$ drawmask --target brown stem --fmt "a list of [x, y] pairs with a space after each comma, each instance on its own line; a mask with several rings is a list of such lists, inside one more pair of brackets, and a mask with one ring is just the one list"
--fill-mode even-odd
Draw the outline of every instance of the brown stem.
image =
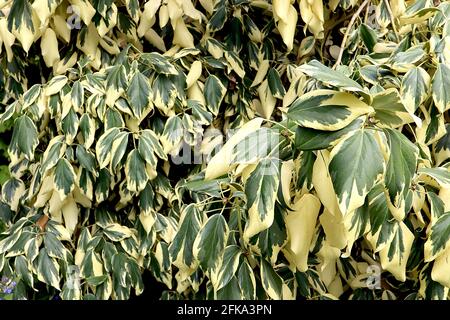
[[36, 223], [36, 224], [40, 229], [42, 233], [44, 231], [46, 226], [49, 219], [49, 217], [48, 216], [44, 214], [41, 218], [40, 217]]
[[358, 9], [353, 15], [348, 26], [343, 38], [340, 48], [339, 54], [335, 64], [333, 65], [333, 69], [337, 69], [336, 68], [341, 62], [344, 49], [351, 29], [357, 18], [366, 5], [371, 1], [369, 0], [365, 0]]

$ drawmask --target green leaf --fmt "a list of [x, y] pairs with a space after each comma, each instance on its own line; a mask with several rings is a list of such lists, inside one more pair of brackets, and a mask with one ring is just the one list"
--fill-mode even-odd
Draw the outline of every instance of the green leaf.
[[19, 157], [20, 153], [23, 153], [28, 160], [34, 160], [34, 151], [39, 144], [38, 135], [37, 129], [33, 121], [27, 116], [23, 115], [15, 121], [14, 129], [10, 144], [8, 150], [8, 152], [16, 157]]
[[10, 235], [0, 241], [0, 254], [2, 254], [10, 250], [10, 248], [14, 246], [15, 244], [19, 239], [22, 233], [21, 231], [15, 232], [13, 232], [9, 231], [11, 232]]
[[418, 108], [425, 100], [428, 96], [429, 92], [430, 82], [431, 80], [429, 75], [423, 68], [419, 67], [414, 67], [408, 71], [405, 75], [402, 80], [401, 87], [401, 92], [402, 100], [405, 106], [410, 112], [414, 113]]
[[33, 274], [31, 270], [31, 266], [29, 264], [27, 260], [24, 256], [19, 256], [15, 258], [14, 265], [15, 272], [21, 277], [21, 279], [25, 281], [29, 286], [33, 288], [34, 286]]
[[225, 51], [224, 56], [230, 67], [242, 80], [245, 76], [245, 72], [243, 62], [235, 52], [231, 51]]
[[[442, 187], [446, 188], [450, 188], [450, 170], [449, 172], [446, 168], [440, 167], [436, 167], [438, 168], [419, 168], [417, 172], [420, 175], [419, 178], [422, 181], [421, 176], [426, 176], [434, 180]], [[427, 182], [429, 181], [424, 180]]]
[[71, 108], [67, 115], [62, 120], [61, 127], [62, 125], [62, 130], [66, 137], [66, 140], [71, 141], [73, 140], [77, 133], [79, 125], [79, 119], [73, 108]]
[[148, 215], [152, 214], [153, 211], [155, 207], [154, 204], [154, 197], [155, 197], [153, 189], [149, 183], [147, 183], [146, 187], [142, 190], [139, 196], [139, 206], [142, 210], [141, 214]]
[[149, 105], [149, 99], [151, 94], [149, 82], [147, 78], [140, 72], [136, 72], [131, 81], [127, 91], [127, 95], [128, 95], [131, 107], [135, 116], [140, 119], [144, 111]]
[[39, 280], [47, 284], [52, 286], [58, 290], [61, 290], [59, 285], [60, 281], [59, 269], [59, 265], [56, 260], [48, 255], [47, 251], [44, 247], [43, 249], [41, 249], [37, 258], [37, 275]]
[[327, 67], [315, 59], [305, 64], [300, 66], [299, 70], [308, 75], [328, 85], [334, 86], [340, 88], [350, 91], [360, 92], [364, 92], [363, 88], [355, 81], [349, 78], [340, 72]]
[[438, 65], [432, 81], [432, 94], [433, 100], [437, 109], [442, 113], [450, 108], [450, 68], [447, 64], [439, 63]]
[[162, 74], [171, 75], [176, 75], [179, 73], [178, 72], [174, 66], [168, 61], [167, 57], [155, 52], [150, 52], [152, 53], [143, 53], [140, 57], [143, 61], [144, 63], [149, 65], [157, 72]]
[[100, 203], [107, 199], [109, 195], [111, 176], [111, 175], [107, 169], [102, 169], [99, 171], [99, 175], [96, 181], [95, 188], [95, 196], [98, 203]]
[[369, 209], [369, 216], [372, 236], [376, 236], [375, 248], [375, 252], [379, 251], [386, 244], [391, 240], [394, 235], [395, 227], [396, 226], [395, 221], [387, 205], [387, 204], [384, 192], [384, 186], [381, 184], [379, 184], [370, 191], [368, 195]]
[[300, 155], [300, 168], [298, 174], [297, 186], [298, 188], [302, 188], [304, 186], [308, 187], [306, 188], [311, 188], [312, 182], [313, 168], [317, 157], [313, 151], [303, 151]]
[[127, 238], [132, 236], [132, 231], [128, 228], [119, 224], [115, 223], [108, 225], [107, 227], [103, 229], [103, 232], [110, 240], [115, 241], [121, 241]]
[[156, 107], [162, 110], [167, 110], [173, 107], [177, 94], [177, 89], [171, 77], [167, 76], [163, 74], [159, 74], [156, 78], [153, 83], [152, 89], [153, 93], [153, 102]]
[[47, 232], [44, 237], [44, 241], [45, 247], [49, 256], [53, 258], [60, 259], [65, 259], [65, 248], [61, 242], [54, 234]]
[[434, 224], [431, 229], [431, 233], [430, 238], [431, 242], [432, 254], [435, 255], [445, 250], [450, 242], [450, 212], [446, 212], [446, 213], [439, 217], [437, 221]]
[[205, 80], [204, 94], [207, 106], [210, 111], [216, 116], [218, 115], [220, 105], [226, 93], [226, 88], [219, 79], [215, 75], [211, 75]]
[[125, 67], [122, 65], [118, 65], [111, 67], [107, 75], [106, 82], [106, 88], [108, 88], [108, 92], [110, 90], [123, 90], [125, 89], [127, 84]]
[[42, 86], [40, 84], [36, 84], [34, 85], [24, 93], [23, 97], [24, 103], [22, 106], [23, 110], [24, 109], [33, 104], [39, 96], [41, 94], [42, 90], [41, 91]]
[[391, 63], [391, 67], [395, 70], [401, 72], [407, 72], [409, 69], [414, 67], [414, 64], [421, 60], [425, 56], [425, 52], [422, 45], [418, 45], [408, 49], [404, 51], [398, 51], [392, 55], [388, 62]]
[[85, 168], [88, 171], [92, 173], [96, 173], [96, 165], [95, 156], [90, 152], [85, 149], [82, 145], [78, 145], [76, 149], [76, 157], [81, 167]]
[[260, 271], [261, 283], [268, 296], [272, 299], [277, 300], [282, 300], [282, 291], [283, 279], [278, 275], [270, 264], [265, 260], [261, 258]]
[[260, 161], [254, 170], [250, 175], [246, 182], [245, 189], [245, 193], [247, 198], [248, 218], [244, 233], [244, 239], [248, 239], [271, 226], [274, 219], [274, 212], [275, 202], [279, 184], [279, 172], [280, 160], [273, 158], [265, 158]]
[[419, 151], [417, 147], [412, 143], [402, 134], [398, 131], [393, 129], [385, 129], [384, 132], [386, 135], [389, 147], [390, 154], [385, 176], [385, 184], [388, 190], [391, 203], [397, 208], [401, 209], [405, 215], [405, 204], [406, 196], [411, 184], [412, 179], [415, 174]]
[[123, 157], [124, 156], [127, 149], [129, 137], [129, 133], [127, 132], [120, 132], [115, 138], [112, 147], [111, 151], [112, 155], [111, 160], [111, 168], [116, 169], [121, 162]]
[[364, 118], [361, 117], [354, 120], [347, 126], [339, 130], [335, 131], [325, 131], [312, 129], [299, 126], [297, 127], [295, 137], [295, 147], [301, 150], [307, 151], [312, 150], [317, 150], [326, 149], [334, 145], [345, 135], [361, 128], [364, 122]]
[[245, 258], [239, 268], [237, 277], [238, 277], [240, 287], [242, 295], [244, 299], [251, 300], [255, 299], [256, 293], [256, 283], [254, 273], [246, 259]]
[[132, 192], [137, 192], [142, 191], [145, 187], [148, 180], [148, 176], [145, 167], [145, 163], [137, 149], [133, 149], [129, 154], [127, 158], [125, 169], [127, 185], [128, 190]]
[[403, 222], [395, 222], [396, 226], [395, 230], [394, 235], [389, 244], [380, 251], [380, 256], [381, 264], [383, 269], [388, 271], [399, 281], [405, 282], [406, 278], [406, 269], [408, 258], [409, 257], [414, 238], [413, 234]]
[[338, 203], [342, 213], [345, 214], [354, 210], [362, 205], [367, 194], [375, 184], [384, 169], [383, 158], [372, 131], [358, 130], [354, 134], [339, 142], [331, 151], [330, 158], [329, 170], [335, 191], [338, 197]]
[[169, 247], [169, 251], [173, 261], [174, 265], [178, 266], [178, 268], [183, 268], [181, 266], [192, 267], [194, 262], [193, 247], [195, 239], [201, 228], [203, 218], [201, 213], [194, 204], [189, 204], [183, 211], [180, 218], [180, 226], [172, 242]]
[[227, 223], [221, 214], [214, 214], [209, 218], [204, 226], [199, 231], [194, 242], [193, 248], [193, 252], [200, 265], [204, 271], [216, 269], [220, 263], [221, 257], [227, 241], [229, 232]]
[[212, 114], [207, 110], [206, 109], [204, 105], [203, 105], [199, 102], [195, 100], [188, 99], [187, 102], [188, 107], [192, 109], [192, 116], [199, 124], [204, 125], [208, 125], [212, 122], [213, 118]]
[[89, 149], [94, 142], [95, 136], [95, 129], [96, 131], [95, 123], [94, 119], [90, 117], [87, 113], [85, 113], [81, 116], [79, 125], [80, 127], [80, 132], [82, 137], [84, 141], [84, 145], [86, 149]]
[[373, 52], [373, 48], [377, 42], [377, 35], [375, 31], [369, 26], [363, 23], [362, 23], [359, 28], [359, 32], [362, 39], [366, 47], [370, 53]]
[[50, 141], [48, 146], [44, 154], [42, 162], [42, 172], [45, 172], [50, 169], [53, 168], [64, 153], [65, 149], [65, 144], [63, 143], [64, 139], [64, 136], [57, 136]]
[[55, 170], [54, 175], [54, 181], [55, 189], [59, 194], [61, 200], [64, 200], [70, 192], [72, 192], [75, 186], [76, 175], [72, 166], [67, 159], [61, 158], [63, 159], [58, 160]]
[[103, 269], [103, 263], [102, 263], [100, 255], [92, 250], [88, 250], [81, 264], [81, 268], [80, 272], [83, 278], [89, 278], [101, 276], [104, 274]]
[[329, 90], [314, 90], [303, 95], [292, 103], [287, 113], [287, 117], [292, 120], [297, 124], [301, 126], [318, 130], [333, 131], [340, 130], [348, 125], [359, 116], [370, 113], [373, 109], [349, 93]]
[[10, 14], [8, 14], [8, 29], [11, 33], [12, 30], [18, 30], [22, 26], [30, 30], [31, 33], [34, 33], [34, 28], [32, 18], [32, 10], [31, 5], [28, 1], [22, 0], [13, 0], [10, 10]]
[[163, 133], [160, 139], [164, 149], [164, 153], [170, 153], [177, 148], [183, 139], [184, 135], [184, 131], [182, 121], [178, 116], [174, 115], [174, 116], [169, 117], [165, 124]]
[[211, 32], [215, 32], [221, 30], [224, 26], [227, 19], [227, 10], [225, 5], [218, 5], [213, 14], [209, 20], [207, 25], [207, 29]]
[[120, 97], [127, 87], [127, 83], [126, 70], [124, 64], [121, 64], [110, 67], [107, 72], [106, 83], [106, 87], [105, 102], [107, 106], [111, 107], [115, 104], [116, 100]]
[[111, 152], [113, 143], [119, 133], [119, 129], [114, 127], [108, 130], [102, 135], [100, 137], [96, 145], [96, 154], [99, 164], [100, 169], [107, 167], [111, 160], [112, 154]]
[[443, 137], [438, 140], [434, 148], [436, 163], [436, 165], [439, 165], [445, 161], [450, 158], [450, 124], [446, 124], [446, 133]]
[[105, 130], [109, 130], [111, 128], [116, 127], [121, 128], [125, 126], [125, 123], [123, 119], [122, 114], [118, 111], [112, 108], [108, 108], [105, 113], [104, 123], [105, 125], [104, 126]]
[[76, 109], [79, 109], [84, 103], [84, 89], [80, 81], [75, 81], [73, 84], [71, 92], [71, 96], [72, 104]]
[[272, 94], [275, 98], [282, 99], [286, 93], [285, 89], [281, 81], [280, 76], [277, 70], [273, 68], [270, 68], [267, 75], [268, 83], [269, 87]]
[[45, 94], [48, 96], [55, 95], [61, 91], [67, 83], [68, 82], [68, 78], [67, 77], [63, 75], [59, 75], [52, 78], [47, 84], [45, 88]]
[[2, 187], [1, 194], [2, 201], [9, 205], [12, 211], [17, 211], [20, 199], [25, 195], [25, 185], [22, 180], [18, 179], [12, 177], [4, 183]]
[[223, 254], [222, 265], [218, 274], [217, 283], [215, 286], [215, 290], [220, 290], [228, 284], [234, 276], [239, 266], [239, 261], [242, 253], [239, 247], [235, 245], [231, 245], [226, 247]]
[[156, 135], [152, 130], [147, 129], [142, 131], [141, 130], [141, 134], [139, 138], [139, 142], [138, 149], [140, 154], [145, 161], [153, 167], [156, 168], [157, 164], [157, 160], [156, 155], [163, 160], [167, 160], [167, 156], [164, 152], [163, 148], [159, 141], [158, 137]]
[[405, 107], [397, 90], [393, 88], [390, 88], [374, 95], [373, 98], [372, 106], [375, 110], [375, 119], [379, 122], [379, 126], [385, 128], [396, 128], [407, 123], [413, 122], [414, 120], [410, 115]]

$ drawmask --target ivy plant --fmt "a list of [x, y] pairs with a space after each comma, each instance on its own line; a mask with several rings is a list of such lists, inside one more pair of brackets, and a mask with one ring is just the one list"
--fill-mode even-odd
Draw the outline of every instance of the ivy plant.
[[450, 260], [450, 2], [425, 0], [328, 0], [153, 0], [149, 1], [13, 0], [0, 2], [1, 79], [3, 106], [0, 122], [13, 128], [10, 137], [6, 137], [8, 167], [0, 198], [0, 274], [15, 283], [7, 298], [128, 299], [151, 289], [142, 276], [146, 272], [163, 285], [162, 299], [448, 299]]

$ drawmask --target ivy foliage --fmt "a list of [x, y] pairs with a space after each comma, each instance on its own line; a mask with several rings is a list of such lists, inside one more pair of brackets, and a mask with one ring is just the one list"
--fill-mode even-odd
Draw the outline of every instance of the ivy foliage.
[[0, 199], [0, 273], [16, 282], [14, 298], [46, 298], [57, 295], [64, 299], [125, 299], [142, 294], [147, 285], [141, 276], [146, 271], [166, 288], [159, 294], [164, 299], [448, 299], [450, 256], [450, 2], [425, 0], [329, 0], [160, 0], [142, 1], [34, 0], [0, 1], [0, 82], [4, 107], [0, 119], [2, 125], [14, 124], [7, 148], [9, 161]]

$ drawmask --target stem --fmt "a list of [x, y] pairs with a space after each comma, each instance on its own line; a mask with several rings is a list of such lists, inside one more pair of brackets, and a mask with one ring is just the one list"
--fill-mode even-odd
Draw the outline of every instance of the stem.
[[396, 28], [395, 22], [395, 18], [391, 9], [389, 2], [387, 0], [383, 0], [388, 11], [390, 18], [394, 33], [395, 33], [396, 41], [399, 42], [400, 40], [400, 38]]
[[344, 49], [351, 29], [357, 18], [364, 8], [371, 0], [365, 0], [358, 9], [353, 15], [347, 28], [342, 41], [340, 48], [339, 54], [335, 64], [333, 65], [333, 69], [337, 69], [336, 68], [341, 62]]

